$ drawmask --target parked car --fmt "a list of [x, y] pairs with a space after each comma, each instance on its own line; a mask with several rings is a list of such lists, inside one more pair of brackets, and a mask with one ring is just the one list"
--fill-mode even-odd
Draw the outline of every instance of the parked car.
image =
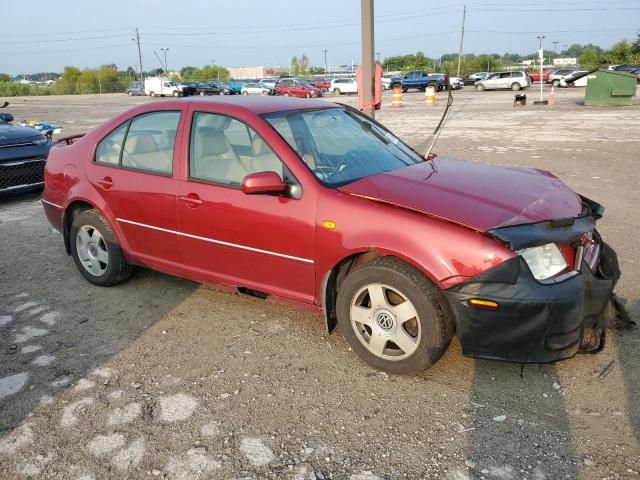
[[464, 81], [465, 85], [470, 86], [475, 86], [475, 83], [480, 80], [483, 80], [487, 78], [494, 73], [492, 72], [478, 72], [468, 76]]
[[640, 66], [640, 65], [634, 64], [621, 64], [623, 65], [618, 65], [612, 70], [616, 71], [620, 71], [629, 72], [633, 70], [637, 70]]
[[237, 92], [228, 85], [218, 80], [212, 80], [207, 83], [211, 86], [218, 89], [219, 90], [221, 95], [234, 95], [239, 93]]
[[203, 96], [210, 95], [220, 95], [221, 92], [219, 88], [210, 84], [202, 82], [196, 82], [193, 86], [195, 90], [195, 95]]
[[392, 81], [395, 76], [396, 75], [388, 74], [383, 74], [381, 79], [382, 87], [384, 90], [388, 90], [392, 88], [391, 83], [392, 85]]
[[267, 88], [275, 90], [277, 79], [263, 79], [258, 82], [258, 83], [263, 86]]
[[463, 78], [459, 77], [451, 77], [450, 80], [451, 88], [455, 90], [458, 89], [462, 89], [464, 86], [464, 82]]
[[571, 74], [564, 76], [560, 81], [558, 85], [560, 87], [568, 88], [577, 87], [586, 87], [588, 79], [587, 71], [576, 71]]
[[557, 69], [551, 72], [545, 82], [551, 84], [556, 87], [560, 85], [560, 80], [567, 75], [571, 74], [579, 70], [575, 68], [571, 68], [569, 69]]
[[329, 90], [331, 85], [331, 81], [323, 78], [318, 78], [320, 79], [314, 79], [309, 82], [310, 84], [324, 92], [325, 91]]
[[196, 90], [195, 85], [189, 82], [184, 82], [186, 83], [181, 83], [177, 84], [178, 88], [180, 89], [182, 97], [183, 96], [189, 96], [194, 95], [196, 94]]
[[275, 94], [275, 90], [262, 85], [258, 83], [248, 83], [243, 85], [241, 89], [241, 94], [244, 95], [254, 94], [267, 95], [271, 95]]
[[629, 73], [636, 75], [639, 84], [640, 82], [640, 67], [634, 70], [629, 71]]
[[338, 78], [332, 80], [329, 89], [332, 92], [337, 95], [349, 93], [358, 93], [358, 86], [357, 82], [355, 78]]
[[338, 326], [354, 352], [375, 367], [396, 373], [411, 373], [430, 367], [441, 357], [456, 333], [464, 355], [522, 363], [555, 361], [602, 348], [607, 322], [612, 321], [612, 290], [620, 274], [615, 253], [595, 230], [604, 207], [574, 192], [554, 174], [538, 169], [495, 166], [431, 156], [425, 159], [374, 120], [349, 107], [317, 100], [252, 97], [219, 97], [213, 101], [186, 99], [144, 103], [111, 119], [71, 145], [52, 148], [45, 170], [44, 211], [84, 279], [98, 286], [111, 286], [127, 280], [137, 265], [204, 282], [220, 283], [263, 298], [270, 297], [324, 312], [328, 332]]
[[319, 89], [307, 83], [298, 81], [278, 81], [276, 85], [276, 95], [311, 98], [312, 97], [321, 97], [322, 93]]
[[[540, 71], [539, 69], [534, 69], [536, 70], [531, 70], [527, 72], [532, 82], [539, 82], [541, 78]], [[543, 67], [542, 78], [542, 82], [546, 82], [549, 76], [549, 74], [555, 70], [554, 67]]]
[[477, 81], [475, 85], [478, 91], [504, 89], [510, 89], [514, 91], [518, 91], [522, 89], [527, 88], [531, 85], [531, 80], [525, 71], [514, 71], [512, 72], [500, 72], [492, 74], [486, 79]]
[[140, 82], [135, 82], [131, 84], [130, 84], [124, 92], [130, 96], [142, 96], [146, 95], [145, 93], [143, 84]]
[[432, 86], [438, 91], [446, 88], [446, 75], [442, 74], [430, 74], [423, 70], [409, 71], [405, 75], [398, 77], [394, 77], [391, 83], [391, 87], [397, 86], [401, 86], [403, 93], [411, 89], [416, 89], [424, 91], [428, 86]]
[[236, 94], [240, 94], [242, 86], [247, 83], [251, 82], [247, 80], [233, 80], [228, 83], [228, 87], [233, 90]]
[[176, 97], [182, 95], [182, 91], [178, 87], [174, 81], [168, 78], [156, 77], [151, 77], [144, 80], [144, 90], [146, 95], [154, 97], [159, 96], [172, 96]]
[[33, 128], [11, 124], [14, 115], [2, 111], [0, 115], [0, 196], [27, 191], [40, 190], [44, 187], [43, 172], [48, 153], [52, 145], [51, 136], [44, 135]]

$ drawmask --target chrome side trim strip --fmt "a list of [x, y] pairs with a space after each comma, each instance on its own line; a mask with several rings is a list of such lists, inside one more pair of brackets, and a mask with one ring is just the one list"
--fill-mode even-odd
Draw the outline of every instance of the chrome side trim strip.
[[185, 237], [220, 245], [244, 250], [278, 257], [305, 263], [314, 264], [313, 260], [270, 251], [242, 245], [199, 236], [145, 224], [121, 218], [115, 219], [119, 222], [132, 225], [173, 234]]
[[41, 198], [41, 202], [57, 208], [59, 209], [63, 209], [63, 207], [59, 205], [49, 201], [42, 199]]

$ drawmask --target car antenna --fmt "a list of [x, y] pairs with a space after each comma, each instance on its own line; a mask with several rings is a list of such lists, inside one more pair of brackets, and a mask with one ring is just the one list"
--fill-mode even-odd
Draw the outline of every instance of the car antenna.
[[439, 138], [441, 132], [453, 102], [452, 86], [451, 85], [449, 73], [448, 74], [448, 67], [446, 70], [446, 78], [448, 94], [447, 101], [443, 114], [438, 124], [434, 130], [432, 134], [433, 139], [430, 144], [424, 155], [425, 160], [430, 160], [431, 153], [435, 144]]

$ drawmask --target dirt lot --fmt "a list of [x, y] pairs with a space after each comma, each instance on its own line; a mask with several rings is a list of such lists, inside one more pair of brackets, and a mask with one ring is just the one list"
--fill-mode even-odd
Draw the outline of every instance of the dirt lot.
[[[597, 355], [584, 355], [553, 365], [515, 365], [464, 358], [456, 341], [433, 369], [413, 377], [394, 377], [375, 371], [357, 359], [339, 333], [327, 337], [321, 316], [143, 270], [125, 284], [105, 290], [84, 282], [45, 219], [37, 196], [0, 200], [0, 433], [0, 478], [105, 479], [109, 478], [332, 479], [364, 480], [406, 478], [486, 479], [639, 478], [640, 466], [640, 331], [610, 332], [606, 349]], [[512, 107], [512, 92], [477, 92], [467, 89], [455, 93], [454, 112], [435, 150], [441, 155], [503, 165], [533, 166], [554, 171], [576, 190], [608, 207], [598, 227], [620, 256], [623, 275], [618, 291], [636, 322], [640, 322], [640, 136], [640, 105], [623, 108], [586, 108], [578, 105], [581, 89], [559, 91], [555, 108]], [[147, 98], [107, 95], [11, 99], [15, 119], [40, 119], [64, 125], [66, 134], [81, 132]], [[420, 94], [406, 94], [404, 109], [391, 109], [389, 95], [377, 118], [412, 144], [419, 145], [436, 124], [445, 100], [441, 93], [436, 108], [425, 107]], [[355, 104], [354, 96], [340, 99]]]

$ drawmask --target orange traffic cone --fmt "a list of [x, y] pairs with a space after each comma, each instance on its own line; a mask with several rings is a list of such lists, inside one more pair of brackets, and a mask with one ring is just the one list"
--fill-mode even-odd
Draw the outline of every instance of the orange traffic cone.
[[550, 106], [554, 105], [556, 101], [554, 86], [552, 85], [551, 93], [550, 93], [548, 97], [547, 104]]
[[425, 88], [424, 102], [425, 101], [426, 106], [435, 106], [436, 102], [435, 89], [433, 86], [429, 86]]
[[397, 86], [393, 89], [391, 106], [394, 107], [398, 108], [403, 106], [402, 95], [402, 91], [401, 87]]

